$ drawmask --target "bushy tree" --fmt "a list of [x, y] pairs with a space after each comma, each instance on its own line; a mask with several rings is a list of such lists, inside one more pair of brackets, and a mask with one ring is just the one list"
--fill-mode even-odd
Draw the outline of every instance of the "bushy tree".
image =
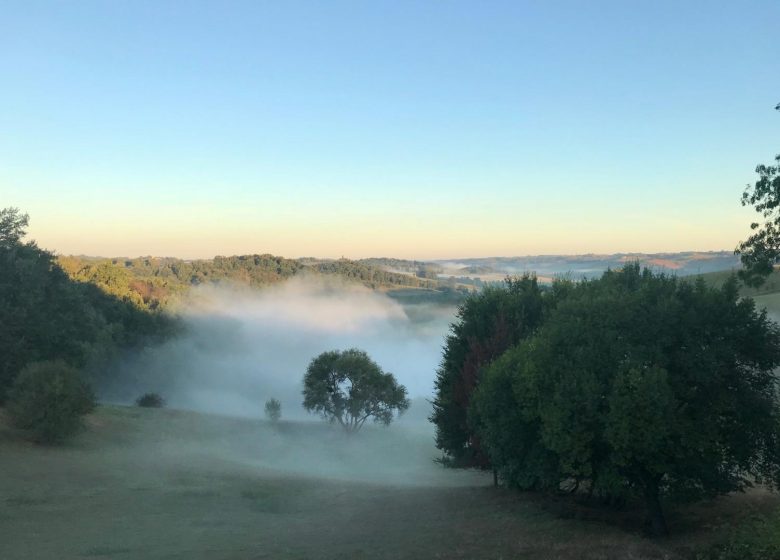
[[81, 293], [54, 262], [53, 254], [38, 248], [33, 242], [23, 243], [19, 240], [25, 235], [22, 226], [27, 222], [10, 219], [6, 210], [3, 221], [13, 224], [10, 231], [3, 231], [0, 246], [0, 356], [0, 403], [16, 374], [28, 363], [41, 360], [62, 359], [78, 367], [86, 364], [96, 341], [104, 334], [97, 316]]
[[264, 409], [266, 418], [270, 421], [274, 423], [278, 422], [281, 418], [281, 402], [274, 398], [272, 398], [266, 401]]
[[772, 271], [780, 256], [780, 155], [776, 155], [775, 160], [777, 165], [758, 165], [755, 170], [759, 177], [755, 184], [747, 186], [742, 196], [742, 206], [753, 206], [756, 212], [761, 214], [764, 223], [756, 222], [751, 223], [750, 227], [753, 232], [746, 240], [740, 243], [736, 251], [741, 257], [743, 268], [739, 273], [744, 282], [751, 286], [760, 286]]
[[524, 362], [524, 344], [509, 350], [486, 369], [478, 389], [474, 394], [469, 413], [470, 428], [479, 436], [494, 472], [509, 486], [525, 490], [558, 490], [564, 477], [560, 473], [557, 455], [544, 445], [541, 436], [541, 425], [534, 401], [528, 397], [529, 389], [521, 386], [527, 379], [516, 374], [519, 366]]
[[138, 407], [149, 408], [161, 408], [165, 406], [165, 400], [160, 394], [153, 392], [147, 392], [137, 398], [135, 402]]
[[163, 315], [150, 313], [129, 302], [110, 295], [92, 284], [72, 281], [57, 263], [53, 254], [38, 247], [34, 241], [23, 241], [28, 218], [15, 208], [0, 210], [0, 404], [4, 401], [6, 394], [15, 377], [26, 364], [38, 361], [61, 360], [79, 369], [105, 361], [120, 348], [133, 346], [149, 340], [159, 340], [175, 332], [175, 322]]
[[384, 371], [363, 351], [355, 348], [343, 351], [334, 350], [322, 353], [311, 361], [304, 376], [303, 405], [307, 411], [318, 413], [331, 422], [336, 422], [348, 432], [357, 432], [369, 418], [378, 423], [389, 425], [396, 414], [404, 412], [409, 406], [406, 388], [398, 383], [392, 374]]
[[565, 484], [584, 485], [591, 491], [612, 498], [639, 496], [645, 501], [655, 533], [667, 532], [660, 501], [664, 495], [679, 499], [694, 499], [744, 489], [758, 479], [776, 483], [780, 469], [778, 430], [780, 418], [774, 369], [780, 362], [780, 330], [763, 312], [757, 312], [752, 300], [739, 298], [735, 277], [719, 289], [708, 288], [702, 280], [692, 283], [653, 273], [634, 264], [622, 270], [606, 272], [602, 278], [573, 286], [535, 335], [512, 349], [488, 369], [474, 401], [477, 430], [485, 441], [490, 458], [511, 485], [557, 489]]
[[482, 450], [478, 437], [469, 424], [468, 412], [472, 395], [479, 382], [482, 370], [510, 347], [529, 335], [541, 323], [544, 307], [542, 292], [535, 277], [527, 275], [520, 278], [507, 279], [503, 287], [490, 286], [468, 297], [460, 306], [454, 323], [444, 345], [442, 360], [437, 372], [435, 383], [435, 395], [431, 420], [436, 426], [436, 444], [455, 466], [489, 466], [486, 454]]
[[53, 443], [60, 442], [75, 433], [81, 425], [82, 416], [93, 410], [95, 403], [93, 393], [78, 371], [61, 361], [32, 363], [25, 367], [16, 378], [8, 400], [8, 410], [15, 425], [31, 432], [35, 440], [44, 443]]
[[26, 234], [26, 229], [29, 224], [29, 215], [21, 212], [18, 208], [9, 207], [0, 210], [0, 247], [6, 248], [10, 248], [18, 244]]

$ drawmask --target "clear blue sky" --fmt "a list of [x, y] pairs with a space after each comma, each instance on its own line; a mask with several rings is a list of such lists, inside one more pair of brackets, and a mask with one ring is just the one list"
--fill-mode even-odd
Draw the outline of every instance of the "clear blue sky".
[[780, 52], [780, 2], [589, 2], [299, 1], [249, 2], [31, 1], [4, 1], [0, 18], [0, 206], [17, 205], [32, 215], [31, 235], [44, 246], [65, 253], [198, 256], [258, 252], [286, 255], [436, 257], [598, 252], [732, 249], [746, 234], [751, 214], [738, 206], [741, 189], [754, 178], [753, 167], [780, 152]]

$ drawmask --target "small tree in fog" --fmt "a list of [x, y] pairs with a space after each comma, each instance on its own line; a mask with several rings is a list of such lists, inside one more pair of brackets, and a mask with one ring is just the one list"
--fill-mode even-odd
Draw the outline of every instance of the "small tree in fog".
[[311, 361], [304, 376], [303, 405], [307, 411], [318, 413], [331, 422], [337, 422], [348, 432], [357, 432], [369, 418], [378, 423], [390, 425], [396, 413], [400, 414], [409, 407], [406, 388], [398, 383], [392, 374], [384, 371], [363, 351], [356, 349], [350, 349], [343, 351], [336, 350], [322, 353]]
[[268, 420], [275, 423], [279, 421], [281, 417], [281, 405], [280, 401], [274, 398], [268, 399], [265, 404], [265, 415]]
[[142, 395], [136, 399], [136, 405], [140, 407], [149, 408], [161, 408], [165, 406], [165, 401], [163, 397], [157, 393], [149, 392]]

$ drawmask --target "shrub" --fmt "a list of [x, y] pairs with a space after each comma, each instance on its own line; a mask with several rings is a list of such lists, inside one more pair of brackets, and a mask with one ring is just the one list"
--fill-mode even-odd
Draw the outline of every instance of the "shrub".
[[54, 443], [59, 442], [74, 434], [81, 426], [81, 417], [94, 409], [95, 403], [94, 394], [82, 378], [79, 371], [61, 361], [48, 361], [29, 364], [18, 375], [9, 395], [8, 410], [15, 425], [31, 432], [35, 440], [42, 443]]
[[157, 393], [151, 392], [142, 395], [136, 399], [136, 405], [140, 407], [155, 408], [161, 408], [165, 406], [165, 401], [162, 396]]
[[266, 418], [272, 422], [278, 422], [281, 417], [281, 405], [280, 401], [274, 398], [268, 399], [265, 404], [265, 414]]

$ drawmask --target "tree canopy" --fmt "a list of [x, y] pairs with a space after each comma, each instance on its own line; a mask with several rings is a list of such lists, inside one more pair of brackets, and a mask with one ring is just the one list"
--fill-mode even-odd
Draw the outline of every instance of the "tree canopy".
[[364, 351], [354, 348], [343, 351], [335, 350], [322, 353], [311, 361], [304, 376], [303, 405], [307, 411], [318, 413], [331, 422], [336, 422], [348, 432], [357, 432], [369, 418], [378, 423], [389, 425], [396, 414], [404, 412], [409, 406], [406, 388], [398, 383], [392, 374], [384, 371]]
[[436, 427], [436, 446], [443, 451], [451, 464], [458, 466], [479, 466], [485, 468], [489, 466], [486, 454], [482, 452], [479, 439], [469, 425], [468, 412], [472, 394], [477, 386], [483, 369], [510, 347], [529, 335], [541, 323], [544, 307], [541, 290], [535, 277], [527, 275], [520, 278], [506, 279], [504, 286], [490, 286], [468, 297], [460, 306], [450, 333], [446, 339], [441, 363], [436, 376], [432, 420]]
[[10, 207], [8, 208], [0, 209], [0, 247], [9, 248], [19, 243], [26, 234], [26, 229], [29, 223], [29, 214], [22, 214], [18, 208]]
[[175, 323], [168, 317], [141, 309], [132, 302], [110, 295], [92, 284], [72, 281], [58, 264], [53, 254], [38, 247], [34, 241], [23, 241], [29, 217], [14, 208], [0, 210], [0, 357], [0, 403], [17, 375], [28, 363], [60, 359], [70, 366], [81, 369], [102, 363], [120, 349], [163, 338], [174, 332]]
[[67, 256], [58, 258], [58, 263], [73, 280], [95, 284], [108, 293], [131, 302], [138, 306], [153, 310], [163, 308], [195, 286], [227, 284], [254, 287], [262, 287], [302, 276], [335, 277], [372, 288], [420, 288], [448, 292], [449, 288], [436, 280], [419, 278], [413, 274], [394, 272], [384, 269], [381, 259], [374, 265], [374, 260], [358, 261], [343, 259], [334, 260], [292, 259], [266, 254], [218, 256], [211, 259], [187, 260], [167, 257], [111, 258], [112, 259]]
[[582, 487], [608, 498], [642, 497], [656, 533], [666, 532], [660, 498], [694, 499], [747, 488], [757, 479], [776, 484], [780, 472], [779, 415], [775, 369], [780, 363], [780, 329], [748, 299], [739, 298], [735, 277], [718, 289], [708, 288], [702, 280], [693, 283], [643, 270], [636, 263], [618, 271], [609, 271], [600, 279], [572, 284], [534, 335], [514, 346], [486, 370], [475, 395], [471, 413], [472, 426], [482, 440], [491, 462], [510, 486], [558, 491], [562, 486]]
[[760, 176], [754, 185], [748, 185], [742, 196], [742, 206], [754, 206], [755, 211], [761, 215], [763, 223], [756, 221], [749, 226], [753, 232], [747, 239], [739, 244], [736, 251], [741, 257], [743, 268], [740, 272], [740, 276], [749, 286], [759, 286], [772, 271], [780, 256], [780, 154], [775, 157], [776, 165], [765, 165], [761, 164], [756, 167], [756, 173]]

